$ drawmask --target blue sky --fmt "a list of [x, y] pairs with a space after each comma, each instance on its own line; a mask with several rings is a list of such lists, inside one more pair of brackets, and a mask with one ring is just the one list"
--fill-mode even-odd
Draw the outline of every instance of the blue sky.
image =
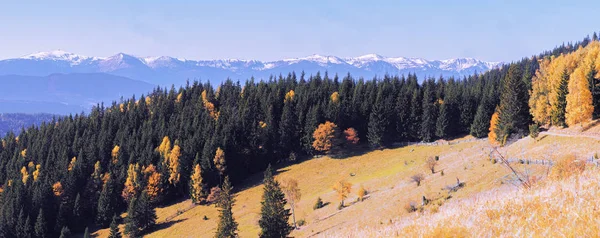
[[36, 3], [0, 2], [0, 58], [11, 58], [37, 52], [59, 49], [90, 56], [109, 56], [121, 52], [142, 56], [157, 56], [164, 55], [192, 59], [213, 59], [230, 58], [271, 60], [306, 56], [312, 54], [334, 55], [344, 57], [375, 53], [387, 56], [419, 57], [429, 59], [442, 59], [460, 57], [472, 57], [489, 61], [510, 61], [551, 49], [562, 42], [575, 41], [600, 29], [597, 16], [600, 9], [600, 1], [488, 1], [386, 1], [262, 1], [151, 1], [40, 1]]

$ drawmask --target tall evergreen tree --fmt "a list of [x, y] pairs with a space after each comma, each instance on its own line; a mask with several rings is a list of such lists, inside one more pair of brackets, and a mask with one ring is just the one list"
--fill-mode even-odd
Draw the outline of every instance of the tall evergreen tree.
[[562, 73], [560, 82], [557, 89], [557, 103], [554, 109], [551, 114], [552, 122], [553, 125], [562, 127], [566, 126], [565, 118], [567, 102], [566, 97], [567, 99], [568, 91], [569, 75], [566, 68]]
[[383, 105], [383, 98], [380, 91], [379, 96], [378, 96], [372, 111], [371, 112], [369, 118], [367, 137], [370, 145], [375, 148], [382, 146], [384, 143], [384, 136], [385, 128], [387, 125], [387, 121], [385, 117]]
[[238, 223], [234, 219], [232, 211], [233, 206], [235, 202], [235, 199], [232, 191], [232, 187], [228, 175], [223, 184], [218, 203], [219, 211], [220, 213], [219, 218], [219, 222], [215, 236], [215, 237], [220, 238], [230, 238], [238, 236], [237, 231]]
[[116, 186], [114, 177], [108, 174], [108, 178], [102, 188], [98, 202], [97, 214], [96, 219], [97, 224], [102, 227], [106, 227], [109, 225], [112, 218], [112, 215], [116, 213], [117, 205], [117, 198], [118, 194], [115, 187]]
[[119, 230], [117, 219], [117, 216], [115, 215], [113, 215], [112, 221], [110, 225], [110, 230], [109, 237], [107, 238], [122, 238], [122, 236]]
[[71, 233], [68, 227], [66, 226], [65, 226], [61, 229], [60, 234], [60, 238], [66, 238], [70, 237]]
[[435, 135], [440, 138], [446, 138], [448, 135], [449, 126], [448, 117], [449, 117], [446, 104], [442, 103], [439, 107], [439, 112], [438, 117], [436, 123], [436, 131]]
[[36, 237], [41, 238], [51, 237], [51, 236], [48, 229], [48, 224], [44, 215], [43, 209], [40, 209], [37, 217], [34, 230], [35, 230], [35, 233]]
[[285, 209], [286, 201], [285, 196], [280, 187], [279, 182], [273, 178], [271, 166], [269, 165], [264, 173], [264, 178], [263, 182], [264, 186], [264, 190], [261, 203], [261, 217], [259, 221], [259, 225], [261, 229], [260, 237], [271, 238], [279, 237], [284, 238], [294, 229], [288, 222], [291, 214], [289, 209]]
[[422, 107], [423, 108], [421, 122], [421, 129], [420, 133], [421, 137], [424, 142], [429, 142], [433, 141], [435, 133], [436, 119], [436, 114], [435, 116], [437, 110], [435, 104], [435, 97], [434, 84], [433, 80], [429, 80], [423, 84], [425, 84], [424, 89]]
[[524, 84], [522, 80], [521, 70], [519, 65], [514, 64], [509, 67], [508, 72], [503, 81], [502, 90], [500, 99], [498, 124], [495, 130], [497, 136], [497, 140], [503, 144], [511, 133], [515, 132], [524, 131], [528, 124], [527, 115], [529, 115], [527, 103], [525, 96], [526, 93]]

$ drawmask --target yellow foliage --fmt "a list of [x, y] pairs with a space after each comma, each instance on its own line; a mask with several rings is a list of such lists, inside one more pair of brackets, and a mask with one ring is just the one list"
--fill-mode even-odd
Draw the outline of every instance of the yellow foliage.
[[139, 164], [130, 164], [128, 168], [127, 175], [127, 176], [121, 196], [128, 202], [137, 195], [141, 188], [140, 180], [139, 175]]
[[336, 104], [339, 103], [339, 94], [336, 90], [336, 92], [332, 93], [330, 97], [330, 100], [334, 103]]
[[207, 96], [207, 92], [205, 89], [201, 94], [202, 101], [205, 108], [209, 113], [209, 114], [214, 120], [218, 120], [219, 114], [219, 113], [216, 109], [213, 103], [209, 101], [208, 97]]
[[586, 71], [589, 72], [588, 67], [584, 65], [582, 67], [578, 67], [573, 73], [569, 82], [568, 87], [569, 92], [566, 99], [567, 101], [566, 112], [565, 117], [567, 125], [571, 126], [582, 123], [590, 121], [592, 118], [593, 110], [594, 110], [592, 102], [592, 95], [589, 89], [589, 85], [588, 81], [586, 77]]
[[57, 182], [52, 185], [52, 189], [55, 196], [58, 197], [62, 196], [62, 195], [64, 192], [61, 182]]
[[32, 169], [36, 166], [35, 165], [33, 161], [30, 161], [27, 166], [29, 170], [30, 169]]
[[120, 152], [120, 146], [118, 145], [114, 145], [116, 146], [112, 149], [111, 154], [112, 159], [112, 163], [115, 164], [118, 162], [118, 156]]
[[294, 90], [290, 90], [290, 91], [286, 93], [284, 100], [284, 102], [286, 102], [293, 101], [295, 96], [295, 94]]
[[172, 184], [177, 185], [180, 179], [180, 174], [179, 169], [180, 171], [180, 165], [179, 158], [181, 154], [180, 147], [179, 145], [175, 145], [172, 150], [168, 158], [169, 172], [169, 176], [168, 181]]
[[162, 141], [157, 150], [160, 154], [165, 160], [168, 159], [170, 151], [171, 151], [171, 144], [170, 140], [168, 136], [164, 136]]
[[34, 179], [34, 181], [38, 181], [37, 180], [39, 177], [41, 165], [39, 164], [35, 166], [35, 169], [32, 174]]
[[225, 154], [223, 150], [219, 147], [218, 147], [216, 151], [215, 156], [213, 161], [215, 165], [215, 166], [221, 175], [222, 175], [225, 173], [226, 167]]
[[146, 96], [145, 101], [146, 105], [151, 105], [152, 101], [151, 97], [150, 96]]
[[575, 156], [571, 154], [564, 157], [560, 159], [552, 166], [552, 170], [550, 176], [551, 178], [556, 179], [565, 179], [578, 174], [582, 173], [585, 169], [586, 166], [585, 161], [577, 160]]
[[101, 168], [100, 161], [97, 161], [94, 165], [94, 171], [91, 176], [93, 180], [100, 180], [101, 178]]
[[120, 112], [124, 112], [125, 108], [123, 103], [119, 104], [119, 106]]
[[26, 167], [24, 167], [26, 166], [22, 167], [21, 172], [22, 176], [22, 180], [23, 184], [26, 184], [29, 177], [29, 174]]
[[266, 123], [263, 121], [259, 121], [259, 126], [260, 128], [264, 128], [267, 127], [267, 123]]
[[491, 144], [495, 144], [494, 145], [498, 143], [497, 138], [498, 140], [495, 130], [496, 128], [499, 120], [499, 116], [498, 112], [495, 112], [492, 116], [490, 123], [488, 138]]
[[72, 171], [74, 167], [77, 160], [77, 158], [75, 157], [73, 157], [69, 164], [68, 169], [68, 171]]
[[205, 200], [204, 195], [205, 197], [204, 188], [201, 166], [198, 163], [194, 168], [193, 173], [190, 179], [191, 187], [192, 191], [191, 192], [191, 196], [193, 200], [197, 203], [201, 203]]
[[[23, 158], [26, 158], [27, 153], [27, 149], [25, 149], [20, 152], [22, 153], [20, 153]], [[17, 136], [17, 140], [18, 142], [18, 138]]]
[[549, 87], [547, 77], [548, 79], [550, 60], [540, 60], [540, 68], [536, 72], [532, 79], [532, 91], [530, 91], [530, 101], [529, 99], [530, 112], [533, 117], [534, 121], [542, 125], [547, 125], [551, 123], [551, 114], [550, 93], [551, 89]]
[[179, 103], [181, 102], [183, 96], [181, 91], [177, 96], [176, 98], [176, 102]]
[[346, 197], [351, 193], [351, 190], [352, 184], [347, 181], [344, 179], [342, 179], [335, 183], [333, 187], [334, 190], [338, 195], [339, 200], [340, 198], [341, 204], [343, 207], [343, 202]]
[[157, 171], [155, 165], [151, 164], [146, 168], [144, 169], [144, 173], [147, 178], [147, 182], [146, 189], [148, 195], [152, 201], [155, 201], [162, 192], [161, 179], [162, 175]]

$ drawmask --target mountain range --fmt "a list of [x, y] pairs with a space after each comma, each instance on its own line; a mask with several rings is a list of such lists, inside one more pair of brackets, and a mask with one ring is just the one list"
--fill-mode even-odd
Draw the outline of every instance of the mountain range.
[[37, 53], [13, 59], [0, 60], [0, 75], [45, 76], [56, 73], [105, 73], [129, 78], [161, 86], [182, 85], [188, 80], [210, 81], [216, 85], [226, 78], [243, 81], [253, 77], [257, 79], [267, 79], [271, 75], [286, 74], [293, 71], [299, 74], [303, 71], [307, 75], [313, 75], [320, 71], [322, 75], [326, 70], [330, 76], [337, 74], [341, 76], [349, 73], [355, 77], [371, 78], [375, 76], [416, 74], [419, 79], [442, 76], [447, 77], [453, 76], [461, 78], [476, 73], [482, 73], [502, 64], [501, 62], [486, 62], [471, 58], [462, 58], [442, 60], [427, 60], [418, 58], [386, 57], [375, 54], [344, 58], [333, 56], [312, 55], [307, 57], [268, 61], [231, 59], [217, 60], [189, 60], [166, 56], [156, 57], [138, 57], [123, 53], [108, 57], [88, 57], [60, 50]]

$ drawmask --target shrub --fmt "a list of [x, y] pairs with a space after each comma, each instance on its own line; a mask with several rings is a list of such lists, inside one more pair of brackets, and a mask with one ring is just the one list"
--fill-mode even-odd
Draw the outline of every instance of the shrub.
[[432, 174], [435, 173], [435, 168], [438, 163], [438, 159], [437, 161], [434, 157], [428, 157], [426, 161], [427, 168], [429, 168], [431, 170]]
[[368, 191], [364, 189], [365, 188], [361, 186], [358, 191], [357, 193], [358, 197], [357, 201], [363, 201], [364, 199], [364, 195], [365, 197], [368, 193]]
[[209, 220], [209, 218], [205, 215], [203, 218], [203, 220]]
[[439, 161], [439, 156], [436, 155], [435, 158], [436, 161]]
[[416, 203], [412, 201], [408, 203], [404, 206], [404, 207], [407, 212], [410, 213], [417, 211]]
[[441, 170], [441, 176], [444, 176], [444, 170]]
[[297, 225], [299, 226], [303, 226], [306, 225], [306, 221], [303, 219], [301, 219], [297, 221]]
[[529, 134], [531, 138], [535, 139], [539, 136], [540, 130], [539, 125], [536, 123], [529, 125]]
[[344, 204], [343, 203], [339, 203], [339, 204], [337, 208], [339, 210], [343, 209], [344, 208]]
[[220, 196], [221, 192], [221, 189], [218, 187], [212, 187], [210, 193], [208, 196], [206, 200], [208, 204], [212, 204], [218, 202], [218, 200]]
[[418, 185], [416, 186], [420, 186], [421, 181], [425, 180], [424, 179], [424, 175], [420, 173], [418, 174], [414, 174], [416, 175], [411, 176], [411, 181], [415, 182]]
[[556, 179], [564, 179], [572, 176], [573, 175], [578, 174], [584, 171], [586, 165], [584, 161], [579, 160], [578, 161], [574, 155], [567, 155], [558, 160], [553, 166], [551, 172], [550, 177]]
[[313, 210], [316, 210], [321, 208], [324, 207], [324, 204], [321, 198], [319, 196], [316, 202], [313, 207]]

